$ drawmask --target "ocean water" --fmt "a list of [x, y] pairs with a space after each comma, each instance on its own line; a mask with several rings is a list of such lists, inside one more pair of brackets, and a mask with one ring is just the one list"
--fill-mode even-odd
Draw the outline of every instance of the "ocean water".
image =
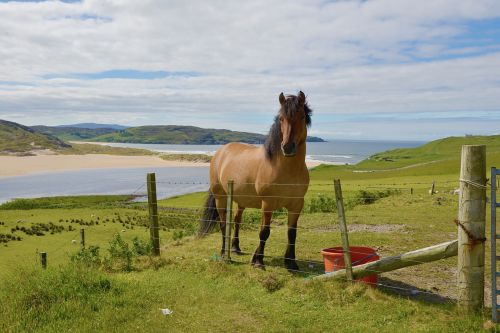
[[[142, 195], [146, 193], [146, 173], [151, 172], [156, 172], [158, 198], [163, 198], [193, 192], [208, 190], [208, 167], [159, 167], [157, 168], [141, 168], [93, 169], [50, 172], [21, 176], [0, 178], [0, 203], [16, 198], [29, 198], [49, 196], [72, 195], [108, 194], [135, 194]], [[307, 158], [333, 164], [354, 164], [377, 152], [395, 148], [412, 147], [419, 146], [421, 142], [356, 141], [355, 141], [336, 141], [321, 143], [307, 143]], [[140, 148], [163, 152], [176, 153], [199, 153], [212, 154], [221, 146], [215, 145], [175, 145], [153, 144], [132, 144], [110, 143], [109, 146]]]
[[143, 196], [143, 200], [147, 200], [146, 175], [151, 172], [156, 172], [157, 190], [157, 198], [164, 198], [182, 194], [208, 190], [208, 167], [161, 167], [157, 168], [143, 168], [89, 169], [58, 172], [48, 172], [23, 176], [0, 178], [0, 204], [14, 198], [31, 198], [51, 196], [74, 195], [112, 194], [132, 194]]
[[[387, 150], [398, 148], [404, 148], [417, 147], [425, 142], [405, 141], [358, 141], [337, 140], [326, 142], [311, 142], [307, 143], [307, 159], [334, 164], [355, 164], [376, 153]], [[105, 143], [105, 145], [116, 147], [120, 147], [137, 148], [173, 154], [190, 153], [206, 154], [213, 155], [222, 145], [188, 145], [166, 144], [142, 144], [120, 143]]]

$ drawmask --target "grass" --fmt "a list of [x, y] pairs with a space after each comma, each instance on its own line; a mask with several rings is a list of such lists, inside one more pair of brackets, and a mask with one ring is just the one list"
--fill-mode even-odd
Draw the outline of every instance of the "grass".
[[155, 155], [157, 154], [149, 150], [133, 148], [113, 147], [102, 145], [94, 144], [90, 144], [72, 143], [70, 148], [62, 149], [57, 151], [58, 154], [71, 155], [99, 154], [117, 155], [126, 156], [148, 156]]
[[[195, 193], [159, 201], [161, 258], [155, 259], [146, 254], [134, 254], [127, 270], [116, 265], [106, 266], [104, 258], [112, 256], [112, 246], [134, 249], [134, 239], [148, 240], [148, 213], [144, 204], [130, 202], [127, 197], [66, 197], [13, 202], [0, 206], [0, 233], [23, 236], [21, 241], [11, 241], [0, 246], [0, 313], [0, 332], [106, 331], [113, 332], [189, 331], [286, 332], [322, 332], [335, 330], [354, 332], [449, 332], [480, 331], [499, 328], [488, 324], [489, 310], [467, 315], [458, 313], [454, 301], [456, 297], [456, 257], [382, 274], [378, 289], [344, 282], [319, 282], [310, 278], [324, 271], [320, 249], [341, 244], [336, 214], [332, 212], [333, 178], [341, 178], [349, 228], [351, 245], [375, 246], [382, 257], [388, 256], [455, 239], [458, 231], [453, 221], [457, 214], [458, 196], [450, 193], [458, 184], [458, 156], [425, 165], [415, 156], [413, 167], [404, 169], [386, 167], [385, 171], [361, 172], [363, 166], [321, 166], [311, 171], [311, 185], [306, 198], [307, 208], [300, 218], [297, 242], [300, 274], [290, 274], [282, 266], [287, 237], [286, 216], [278, 214], [273, 219], [271, 236], [266, 246], [267, 271], [254, 270], [248, 263], [258, 242], [259, 211], [245, 211], [245, 225], [239, 238], [244, 255], [234, 256], [235, 264], [226, 264], [218, 257], [221, 235], [217, 232], [198, 240], [193, 235], [206, 193]], [[98, 246], [101, 260], [95, 265], [84, 266], [70, 259], [79, 252], [79, 230], [83, 226], [86, 230], [87, 247]], [[29, 227], [38, 223], [60, 225], [65, 230], [38, 236], [25, 234], [15, 227]], [[41, 250], [47, 252], [49, 270], [39, 269], [38, 254]], [[488, 152], [488, 166], [500, 164], [500, 154]], [[437, 195], [428, 194], [432, 181], [436, 181]], [[164, 317], [159, 308], [170, 308], [174, 313]], [[487, 243], [486, 274], [489, 280], [489, 248]], [[117, 233], [124, 242], [116, 242]]]
[[200, 162], [209, 163], [211, 159], [211, 155], [201, 154], [161, 154], [160, 157], [161, 158], [168, 161], [177, 161], [196, 162]]

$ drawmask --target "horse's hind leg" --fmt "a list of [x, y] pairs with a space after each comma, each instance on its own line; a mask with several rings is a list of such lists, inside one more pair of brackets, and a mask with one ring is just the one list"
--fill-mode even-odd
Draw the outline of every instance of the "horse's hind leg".
[[238, 206], [238, 209], [235, 216], [234, 221], [235, 223], [234, 236], [232, 240], [232, 252], [236, 253], [237, 254], [241, 254], [242, 252], [239, 245], [239, 231], [241, 223], [243, 212], [245, 208], [243, 207]]

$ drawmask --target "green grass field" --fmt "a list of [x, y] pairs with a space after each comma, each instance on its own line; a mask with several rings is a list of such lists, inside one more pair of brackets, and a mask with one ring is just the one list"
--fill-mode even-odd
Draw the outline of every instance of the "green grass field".
[[[455, 239], [458, 232], [453, 221], [457, 216], [458, 196], [449, 193], [458, 186], [459, 152], [450, 148], [448, 153], [438, 153], [433, 163], [428, 163], [426, 150], [414, 155], [411, 163], [373, 159], [355, 166], [320, 166], [311, 171], [311, 186], [306, 198], [307, 203], [299, 222], [297, 253], [301, 272], [291, 275], [282, 265], [286, 242], [286, 215], [277, 213], [273, 218], [271, 235], [266, 246], [266, 271], [254, 269], [249, 263], [258, 241], [259, 212], [247, 210], [240, 238], [243, 255], [233, 256], [234, 264], [223, 263], [219, 258], [220, 234], [214, 233], [200, 240], [194, 236], [205, 193], [196, 193], [159, 201], [161, 258], [140, 254], [133, 239], [146, 241], [149, 236], [147, 207], [124, 196], [76, 197], [26, 200], [0, 205], [0, 234], [10, 234], [17, 238], [0, 244], [0, 300], [0, 332], [54, 332], [59, 331], [94, 332], [184, 332], [188, 331], [211, 332], [336, 332], [471, 332], [497, 329], [489, 323], [489, 309], [473, 315], [458, 314], [454, 303], [456, 296], [456, 257], [381, 274], [377, 289], [358, 283], [318, 281], [311, 278], [323, 272], [321, 249], [341, 245], [337, 217], [332, 204], [334, 177], [342, 180], [351, 244], [375, 247], [381, 256], [388, 256]], [[99, 246], [99, 256], [89, 251], [79, 254], [79, 231], [85, 229], [87, 247]], [[488, 148], [488, 166], [500, 165], [500, 154], [495, 140]], [[48, 270], [41, 270], [38, 254], [41, 250], [48, 253]], [[427, 192], [434, 180], [438, 193], [432, 196]], [[487, 243], [486, 274], [489, 282], [489, 248]], [[170, 308], [174, 314], [164, 316], [160, 308]], [[117, 233], [125, 243], [116, 243]]]

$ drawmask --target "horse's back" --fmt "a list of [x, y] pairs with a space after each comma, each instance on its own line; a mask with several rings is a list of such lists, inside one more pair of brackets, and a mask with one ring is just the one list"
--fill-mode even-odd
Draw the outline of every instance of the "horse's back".
[[213, 157], [210, 164], [210, 180], [212, 192], [216, 195], [223, 195], [227, 193], [227, 183], [230, 179], [234, 181], [234, 188], [235, 200], [243, 207], [251, 207], [255, 206], [260, 207], [260, 200], [256, 199], [255, 183], [259, 168], [265, 156], [263, 148], [248, 144], [240, 143], [229, 143], [220, 148]]

